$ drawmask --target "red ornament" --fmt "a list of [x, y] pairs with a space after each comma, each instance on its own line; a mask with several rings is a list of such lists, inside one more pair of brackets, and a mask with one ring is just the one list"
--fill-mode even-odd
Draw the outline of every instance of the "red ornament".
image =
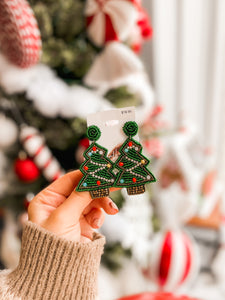
[[135, 183], [137, 181], [136, 178], [134, 178], [131, 180]]
[[32, 160], [28, 158], [24, 159], [19, 159], [19, 158], [15, 161], [14, 166], [14, 170], [16, 174], [20, 180], [29, 183], [27, 182], [32, 182], [36, 180], [40, 175], [40, 172], [38, 168]]
[[84, 166], [84, 170], [86, 170], [87, 172], [88, 168], [87, 166], [86, 166]]
[[89, 142], [88, 138], [84, 138], [79, 141], [79, 145], [85, 148], [86, 150], [89, 146]]
[[119, 162], [119, 166], [123, 166], [125, 164], [123, 162]]
[[[181, 231], [176, 230], [172, 231], [161, 232], [156, 235], [153, 241], [152, 255], [149, 262], [149, 270], [146, 269], [145, 275], [151, 278], [160, 288], [160, 290], [169, 291], [173, 291], [177, 289], [196, 276], [199, 269], [199, 254], [195, 244], [194, 240], [185, 233]], [[177, 260], [177, 257], [182, 257], [182, 261]]]
[[129, 142], [128, 145], [130, 147], [134, 144], [131, 142]]
[[160, 293], [162, 292], [156, 293], [151, 293], [145, 292], [147, 293], [138, 294], [130, 296], [128, 296], [118, 299], [119, 300], [198, 300], [195, 298], [190, 298], [187, 296], [181, 295], [183, 296], [177, 296], [171, 293]]
[[100, 181], [97, 181], [97, 184], [98, 186], [102, 184], [101, 183]]
[[94, 151], [98, 150], [97, 149], [95, 146], [91, 149]]

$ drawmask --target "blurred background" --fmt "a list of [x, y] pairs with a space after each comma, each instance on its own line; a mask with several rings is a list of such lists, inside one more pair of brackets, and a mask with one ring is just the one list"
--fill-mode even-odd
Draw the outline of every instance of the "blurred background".
[[83, 161], [83, 152], [90, 146], [86, 136], [86, 119], [88, 114], [107, 109], [135, 106], [140, 138], [144, 153], [151, 161], [149, 168], [157, 178], [157, 182], [146, 186], [147, 191], [141, 195], [128, 196], [126, 189], [111, 195], [120, 209], [119, 215], [107, 217], [101, 230], [107, 241], [99, 275], [100, 300], [109, 300], [144, 292], [163, 292], [206, 300], [224, 300], [225, 258], [224, 171], [225, 161], [224, 120], [225, 44], [225, 2], [221, 0], [31, 0], [1, 0], [0, 5], [0, 269], [16, 267], [19, 258], [22, 227], [27, 218], [27, 207], [36, 193], [69, 170], [78, 168]]

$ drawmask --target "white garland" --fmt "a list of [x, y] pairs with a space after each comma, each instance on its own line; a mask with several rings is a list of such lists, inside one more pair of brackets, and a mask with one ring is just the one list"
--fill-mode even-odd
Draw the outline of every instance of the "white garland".
[[[66, 118], [78, 117], [85, 118], [90, 114], [102, 110], [107, 110], [115, 107], [102, 95], [112, 88], [116, 88], [125, 84], [131, 93], [133, 93], [142, 100], [142, 104], [136, 108], [136, 120], [140, 125], [146, 118], [153, 105], [154, 99], [154, 94], [146, 74], [143, 70], [142, 62], [133, 53], [129, 61], [133, 61], [133, 56], [139, 62], [142, 67], [124, 73], [122, 78], [120, 74], [118, 80], [112, 80], [110, 78], [104, 82], [99, 82], [94, 91], [78, 85], [69, 86], [51, 70], [48, 66], [41, 64], [35, 66], [28, 69], [22, 69], [12, 64], [0, 53], [0, 85], [8, 94], [21, 93], [25, 93], [28, 100], [32, 101], [36, 109], [44, 116], [53, 118], [59, 116]], [[117, 56], [119, 57], [121, 53], [118, 51]], [[122, 49], [127, 48], [123, 45]], [[101, 68], [104, 69], [104, 63]]]
[[88, 89], [77, 85], [69, 86], [52, 71], [48, 66], [40, 64], [28, 69], [21, 69], [11, 64], [4, 56], [0, 54], [0, 84], [8, 94], [21, 93], [25, 93], [28, 99], [32, 101], [37, 110], [46, 117], [55, 117], [59, 115], [65, 118], [76, 117], [74, 116], [85, 118], [88, 114], [93, 113], [99, 110], [109, 109], [113, 107], [107, 100]]

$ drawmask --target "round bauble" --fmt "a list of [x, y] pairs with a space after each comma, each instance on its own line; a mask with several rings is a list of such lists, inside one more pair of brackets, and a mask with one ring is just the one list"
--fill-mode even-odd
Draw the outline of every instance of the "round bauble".
[[197, 247], [194, 241], [190, 236], [185, 233], [181, 231], [177, 230], [172, 231], [168, 230], [168, 231], [158, 233], [153, 240], [152, 248], [152, 252], [149, 264], [150, 277], [158, 286], [160, 290], [167, 291], [175, 291], [182, 286], [190, 284], [196, 276], [199, 270], [200, 263], [199, 262], [199, 252]]
[[15, 143], [17, 139], [18, 133], [18, 129], [16, 123], [12, 120], [8, 118], [1, 114], [0, 117], [0, 129], [1, 127], [0, 134], [0, 149], [5, 149], [9, 147]]
[[18, 178], [22, 181], [28, 183], [35, 181], [40, 175], [40, 171], [33, 161], [29, 158], [23, 159], [17, 158], [14, 164], [14, 170]]
[[119, 300], [198, 300], [194, 298], [189, 298], [189, 297], [182, 295], [181, 296], [172, 294], [173, 293], [147, 293], [149, 292], [145, 293], [129, 296], [118, 299]]
[[24, 200], [24, 208], [27, 210], [29, 206], [30, 203], [34, 197], [34, 194], [32, 193], [27, 193]]

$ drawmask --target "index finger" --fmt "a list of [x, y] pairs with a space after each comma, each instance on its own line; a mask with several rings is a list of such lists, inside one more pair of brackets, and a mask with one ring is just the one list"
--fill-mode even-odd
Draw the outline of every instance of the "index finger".
[[81, 179], [83, 175], [80, 170], [76, 170], [71, 172], [70, 172], [63, 176], [58, 179], [51, 184], [46, 188], [47, 190], [61, 195], [65, 197], [68, 197], [72, 192], [78, 184]]

